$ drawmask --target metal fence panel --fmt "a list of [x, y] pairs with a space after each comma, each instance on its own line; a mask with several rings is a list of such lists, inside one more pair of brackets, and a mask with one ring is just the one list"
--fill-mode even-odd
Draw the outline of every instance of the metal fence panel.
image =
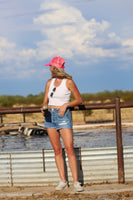
[[11, 184], [11, 179], [10, 172], [11, 174], [10, 161], [10, 154], [8, 153], [0, 153], [0, 186], [10, 186]]
[[[22, 152], [0, 153], [0, 186], [31, 186], [40, 185], [55, 184], [59, 181], [59, 177], [55, 162], [54, 155], [54, 150], [43, 150], [41, 151], [24, 151]], [[82, 148], [84, 149], [76, 148], [75, 151], [77, 159], [78, 168], [79, 180], [84, 183], [93, 183], [97, 182], [101, 183], [106, 182], [117, 182], [118, 180], [117, 154], [117, 147], [108, 147], [106, 148]], [[133, 147], [124, 147], [124, 159], [125, 181], [133, 181]], [[68, 179], [71, 183], [72, 177], [68, 163], [67, 154], [63, 153], [65, 161], [65, 168]]]
[[124, 147], [124, 151], [123, 149], [124, 153], [124, 165], [125, 179], [127, 181], [133, 181], [133, 147]]

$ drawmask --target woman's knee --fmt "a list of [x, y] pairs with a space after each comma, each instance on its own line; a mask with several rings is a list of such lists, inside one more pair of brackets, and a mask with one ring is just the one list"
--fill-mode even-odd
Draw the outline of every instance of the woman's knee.
[[73, 146], [68, 146], [64, 149], [66, 149], [66, 152], [68, 156], [71, 156], [75, 155]]
[[61, 155], [62, 153], [62, 148], [60, 147], [54, 147], [54, 150], [55, 156]]

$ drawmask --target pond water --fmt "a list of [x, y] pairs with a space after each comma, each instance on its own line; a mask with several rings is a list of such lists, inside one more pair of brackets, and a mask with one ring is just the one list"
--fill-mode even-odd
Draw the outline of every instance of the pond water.
[[[27, 137], [19, 135], [15, 135], [15, 136], [9, 134], [7, 135], [1, 135], [0, 138], [0, 151], [4, 152], [19, 151], [30, 151], [46, 149], [52, 149], [48, 136], [37, 136]], [[90, 130], [74, 131], [74, 147], [89, 148], [111, 147], [115, 147], [116, 145], [116, 130], [114, 129], [103, 129], [99, 130]], [[123, 147], [124, 146], [133, 146], [133, 128], [128, 129], [122, 130]]]

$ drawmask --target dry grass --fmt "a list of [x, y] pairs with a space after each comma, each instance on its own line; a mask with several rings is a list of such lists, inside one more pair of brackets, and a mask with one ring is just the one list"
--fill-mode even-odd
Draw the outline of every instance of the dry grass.
[[91, 121], [89, 122], [94, 121], [110, 121], [114, 119], [114, 111], [112, 110], [101, 109], [99, 110], [93, 110], [91, 115], [86, 117], [86, 121]]
[[[109, 121], [113, 121], [115, 117], [115, 113], [114, 110], [110, 109], [111, 110], [106, 109], [102, 109], [100, 110], [92, 110], [92, 114], [87, 116], [84, 115], [84, 111], [72, 111], [72, 119], [74, 124], [84, 124], [86, 122]], [[21, 114], [7, 114], [3, 116], [3, 123], [16, 123], [23, 122], [23, 115]], [[25, 115], [26, 122], [37, 122], [42, 124], [44, 123], [44, 119], [41, 112], [40, 113], [26, 114]], [[133, 108], [123, 108], [125, 109], [121, 109], [121, 119], [125, 121], [133, 121]]]
[[133, 108], [122, 108], [121, 111], [122, 120], [133, 120]]
[[[24, 118], [23, 114], [5, 114], [7, 115], [3, 115], [3, 123], [20, 123], [24, 122]], [[26, 122], [33, 122], [44, 123], [44, 117], [42, 115], [41, 110], [40, 113], [27, 113], [25, 114], [25, 118]], [[16, 104], [12, 107], [23, 107], [26, 105], [22, 105]], [[37, 105], [32, 104], [28, 106], [30, 106], [33, 107]]]
[[[23, 114], [7, 114], [3, 116], [3, 123], [20, 123], [24, 122], [23, 118]], [[27, 113], [29, 114], [25, 114], [25, 121], [28, 122], [33, 122], [44, 123], [44, 119], [41, 113], [35, 113], [31, 114]]]

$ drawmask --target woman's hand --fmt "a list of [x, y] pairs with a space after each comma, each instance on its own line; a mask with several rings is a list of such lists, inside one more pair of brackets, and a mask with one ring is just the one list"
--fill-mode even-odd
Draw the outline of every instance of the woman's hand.
[[44, 117], [45, 114], [42, 106], [40, 109]]
[[68, 104], [66, 103], [64, 104], [59, 108], [56, 110], [59, 111], [59, 116], [63, 117], [68, 106]]
[[41, 113], [42, 111], [43, 116], [47, 116], [48, 114], [48, 109], [47, 105], [43, 105], [41, 108]]

